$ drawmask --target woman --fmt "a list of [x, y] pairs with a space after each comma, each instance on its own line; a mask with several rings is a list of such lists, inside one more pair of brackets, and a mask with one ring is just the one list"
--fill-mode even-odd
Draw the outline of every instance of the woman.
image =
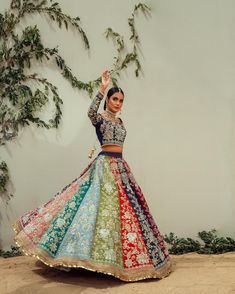
[[119, 87], [113, 87], [108, 91], [105, 103], [105, 111], [98, 114], [98, 109], [110, 80], [109, 72], [107, 70], [102, 73], [102, 80], [99, 90], [88, 111], [88, 115], [95, 128], [102, 150], [81, 175], [46, 203], [38, 208], [23, 215], [14, 226], [16, 233], [15, 241], [26, 254], [36, 257], [49, 266], [64, 268], [79, 267], [112, 275], [124, 281], [134, 281], [149, 278], [162, 278], [168, 275], [171, 270], [168, 251], [151, 214], [145, 199], [131, 172], [130, 168], [122, 157], [123, 144], [126, 135], [126, 131], [121, 119], [117, 117], [117, 113], [121, 110], [124, 98], [124, 93]]

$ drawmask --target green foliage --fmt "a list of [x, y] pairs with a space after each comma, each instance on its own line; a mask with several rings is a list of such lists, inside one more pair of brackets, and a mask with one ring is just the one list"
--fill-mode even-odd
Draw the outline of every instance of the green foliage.
[[199, 247], [201, 247], [199, 242], [194, 240], [190, 238], [179, 238], [172, 233], [170, 233], [168, 237], [166, 234], [165, 238], [164, 238], [167, 243], [171, 245], [169, 252], [172, 254], [180, 254], [197, 251], [201, 248]]
[[151, 10], [146, 4], [140, 3], [135, 6], [134, 10], [130, 18], [128, 18], [128, 23], [131, 34], [130, 39], [133, 44], [131, 52], [128, 52], [124, 41], [124, 37], [110, 28], [106, 29], [105, 35], [107, 39], [112, 39], [116, 47], [117, 54], [114, 58], [115, 62], [114, 63], [114, 69], [111, 71], [114, 77], [118, 77], [121, 71], [126, 68], [131, 64], [135, 64], [135, 74], [137, 78], [141, 69], [141, 65], [139, 59], [139, 55], [138, 51], [140, 45], [140, 41], [139, 36], [135, 27], [135, 18], [139, 11], [145, 15], [149, 15]]
[[12, 0], [10, 6], [12, 11], [16, 10], [17, 12], [15, 16], [15, 24], [19, 23], [21, 18], [25, 17], [27, 14], [31, 14], [38, 13], [46, 15], [51, 21], [56, 22], [60, 29], [63, 25], [68, 30], [69, 26], [73, 27], [78, 30], [81, 35], [84, 42], [86, 48], [89, 48], [89, 42], [87, 37], [85, 33], [81, 27], [79, 23], [81, 18], [77, 17], [73, 18], [67, 14], [63, 13], [58, 3], [52, 0], [50, 0], [50, 5], [48, 0], [43, 0], [39, 1], [35, 0]]
[[230, 237], [218, 237], [216, 234], [216, 230], [212, 230], [208, 232], [204, 231], [198, 233], [198, 235], [203, 242], [204, 242], [204, 246], [200, 249], [199, 253], [210, 254], [216, 254], [228, 252], [235, 251], [235, 240]]
[[8, 168], [5, 162], [3, 160], [0, 164], [0, 193], [2, 193], [6, 192], [6, 185], [9, 180], [9, 175]]
[[[50, 60], [54, 60], [60, 70], [62, 75], [70, 82], [72, 86], [81, 89], [90, 90], [88, 85], [80, 81], [73, 75], [63, 59], [58, 53], [58, 48], [46, 48], [42, 42], [39, 29], [35, 26], [29, 26], [23, 29], [21, 35], [15, 34], [15, 28], [26, 15], [38, 13], [46, 15], [61, 28], [64, 25], [68, 30], [69, 25], [77, 30], [82, 36], [86, 48], [89, 48], [89, 43], [85, 33], [82, 29], [79, 23], [79, 17], [73, 18], [63, 13], [57, 2], [44, 0], [40, 2], [36, 0], [12, 0], [10, 9], [3, 14], [0, 14], [0, 118], [0, 145], [4, 145], [8, 141], [16, 137], [20, 128], [31, 123], [41, 127], [52, 128], [58, 127], [62, 115], [61, 106], [63, 102], [60, 98], [56, 86], [52, 85], [47, 79], [38, 77], [37, 73], [27, 74], [33, 61], [43, 63]], [[47, 106], [50, 101], [54, 102], [55, 112], [52, 118], [47, 122], [41, 119], [39, 115], [43, 108]]]
[[202, 254], [218, 254], [228, 252], [235, 251], [235, 240], [230, 237], [217, 237], [215, 228], [209, 232], [205, 231], [199, 232], [198, 236], [202, 241], [194, 240], [190, 238], [179, 238], [172, 232], [168, 235], [164, 235], [164, 239], [170, 246], [169, 252], [172, 254], [182, 254], [190, 252], [196, 252]]
[[[57, 2], [53, 0], [11, 0], [10, 8], [3, 13], [0, 13], [0, 146], [3, 145], [17, 137], [20, 130], [24, 127], [31, 124], [49, 129], [58, 127], [62, 117], [62, 111], [61, 109], [63, 102], [59, 96], [57, 87], [45, 78], [41, 77], [36, 73], [31, 73], [33, 63], [39, 63], [54, 62], [61, 74], [70, 84], [73, 87], [86, 92], [91, 96], [98, 87], [101, 79], [99, 77], [93, 81], [84, 82], [75, 77], [63, 58], [60, 55], [57, 47], [53, 48], [46, 48], [42, 42], [40, 32], [37, 26], [28, 26], [23, 29], [21, 33], [16, 34], [16, 28], [20, 27], [20, 23], [25, 16], [37, 14], [47, 17], [60, 28], [64, 27], [68, 30], [73, 28], [79, 33], [85, 46], [85, 49], [89, 49], [89, 41], [84, 31], [81, 26], [79, 17], [74, 18], [64, 13]], [[137, 46], [139, 43], [139, 38], [135, 28], [135, 16], [139, 10], [144, 14], [151, 10], [144, 4], [141, 3], [136, 5], [132, 14], [128, 21], [131, 32], [130, 40], [133, 40], [133, 51], [123, 56], [125, 45], [123, 39], [119, 34], [114, 32], [111, 28], [107, 29], [106, 37], [115, 39], [118, 55], [115, 59], [114, 69], [110, 69], [112, 82], [115, 86], [121, 71], [132, 63], [136, 65], [135, 75], [138, 76], [141, 68], [138, 58]], [[9, 177], [5, 163], [0, 164], [0, 193], [6, 192], [6, 188]], [[47, 122], [41, 118], [41, 112], [50, 104], [54, 105], [54, 112]]]
[[[48, 48], [44, 46], [41, 40], [40, 32], [37, 26], [29, 26], [23, 29], [20, 35], [16, 34], [15, 30], [25, 16], [38, 13], [47, 17], [61, 28], [63, 26], [67, 29], [72, 28], [76, 29], [82, 37], [86, 49], [89, 49], [89, 43], [86, 35], [80, 25], [80, 17], [73, 18], [63, 12], [57, 2], [44, 0], [43, 1], [31, 0], [12, 0], [8, 11], [0, 14], [0, 145], [4, 145], [11, 140], [17, 137], [20, 129], [25, 126], [31, 123], [35, 124], [39, 127], [52, 128], [57, 128], [60, 122], [62, 114], [61, 108], [63, 101], [59, 96], [57, 88], [45, 78], [39, 77], [37, 73], [28, 74], [31, 64], [36, 61], [42, 63], [46, 61], [54, 60], [60, 70], [62, 75], [70, 82], [73, 87], [86, 90], [90, 93], [90, 85], [79, 81], [72, 75], [71, 71], [63, 59], [58, 53], [58, 48]], [[9, 200], [9, 195], [7, 192], [7, 186], [9, 179], [9, 175], [6, 163], [2, 162], [0, 165], [0, 195], [8, 195], [7, 199]], [[51, 100], [54, 104], [55, 110], [53, 116], [47, 121], [40, 118], [40, 112], [48, 105]]]
[[23, 255], [21, 251], [20, 252], [20, 248], [15, 246], [11, 246], [11, 250], [7, 251], [0, 250], [0, 257], [7, 258], [12, 257], [21, 256]]

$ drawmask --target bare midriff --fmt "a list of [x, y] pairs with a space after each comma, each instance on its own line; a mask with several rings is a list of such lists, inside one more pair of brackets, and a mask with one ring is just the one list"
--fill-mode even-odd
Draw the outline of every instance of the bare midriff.
[[108, 145], [103, 145], [102, 147], [102, 151], [109, 152], [113, 152], [122, 153], [123, 147], [118, 145], [110, 144], [106, 144]]

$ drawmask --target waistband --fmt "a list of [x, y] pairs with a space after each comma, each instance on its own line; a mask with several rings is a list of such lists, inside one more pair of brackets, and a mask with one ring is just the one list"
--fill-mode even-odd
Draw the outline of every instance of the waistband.
[[122, 158], [122, 153], [116, 152], [101, 151], [98, 155], [98, 156], [102, 155], [105, 156], [109, 156], [118, 158]]

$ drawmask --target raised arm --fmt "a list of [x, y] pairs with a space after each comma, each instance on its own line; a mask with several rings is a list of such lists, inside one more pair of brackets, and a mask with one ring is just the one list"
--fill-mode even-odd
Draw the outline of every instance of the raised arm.
[[89, 117], [91, 121], [94, 126], [101, 120], [101, 116], [98, 112], [99, 107], [101, 102], [103, 98], [103, 94], [99, 92], [98, 92], [92, 102], [88, 110], [88, 117]]
[[94, 126], [102, 119], [102, 117], [98, 112], [99, 107], [102, 99], [103, 99], [104, 93], [110, 81], [110, 76], [108, 70], [104, 70], [102, 73], [101, 78], [101, 83], [99, 89], [99, 91], [93, 100], [88, 110], [88, 116]]

